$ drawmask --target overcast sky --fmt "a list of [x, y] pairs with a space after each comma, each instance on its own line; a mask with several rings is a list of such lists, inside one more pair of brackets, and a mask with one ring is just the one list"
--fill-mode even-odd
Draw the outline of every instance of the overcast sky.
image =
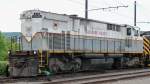
[[[20, 32], [21, 30], [20, 20], [19, 18], [21, 12], [27, 10], [36, 9], [53, 12], [63, 14], [76, 14], [81, 17], [84, 17], [84, 1], [86, 0], [0, 0], [0, 30], [4, 32]], [[92, 19], [97, 19], [97, 20], [110, 22], [122, 24], [126, 24], [133, 25], [133, 7], [134, 0], [89, 0], [89, 9], [97, 8], [101, 8], [105, 7], [114, 6], [126, 5], [130, 6], [128, 8], [124, 8], [108, 10], [103, 11], [103, 10], [94, 11], [90, 11], [89, 14], [89, 18]], [[137, 22], [150, 22], [150, 0], [137, 0]], [[144, 24], [141, 23], [137, 24], [141, 29], [142, 30], [149, 30], [150, 32], [150, 24]]]

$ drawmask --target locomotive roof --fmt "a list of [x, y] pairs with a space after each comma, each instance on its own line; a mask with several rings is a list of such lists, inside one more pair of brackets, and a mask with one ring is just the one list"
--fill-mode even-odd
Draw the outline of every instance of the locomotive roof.
[[[120, 24], [108, 22], [102, 21], [92, 19], [88, 19], [81, 17], [76, 16], [78, 15], [73, 15], [61, 14], [50, 12], [39, 10], [26, 10], [28, 11], [24, 11], [23, 14], [24, 14], [28, 12], [37, 12], [46, 13], [53, 14], [60, 15], [72, 18], [77, 19], [85, 20], [90, 21], [102, 23], [109, 24], [111, 24], [123, 26], [127, 26], [127, 24]], [[129, 25], [128, 24], [128, 26], [129, 26]]]
[[111, 24], [123, 26], [126, 24], [120, 24], [108, 22], [97, 20], [92, 19], [88, 19], [81, 17], [77, 17], [70, 15], [71, 18], [79, 19], [84, 20], [96, 22], [108, 24]]

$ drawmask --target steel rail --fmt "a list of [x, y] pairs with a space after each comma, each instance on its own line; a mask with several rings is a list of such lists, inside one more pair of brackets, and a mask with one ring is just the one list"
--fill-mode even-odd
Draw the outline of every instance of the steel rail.
[[145, 76], [150, 76], [150, 69], [145, 69], [143, 70], [130, 71], [124, 72], [119, 72], [115, 73], [111, 74], [113, 73], [106, 74], [102, 74], [87, 76], [78, 77], [72, 78], [61, 79], [55, 80], [50, 81], [52, 82], [46, 83], [44, 84], [87, 84], [92, 83], [90, 84], [97, 83], [106, 82], [120, 80], [125, 79], [138, 77]]

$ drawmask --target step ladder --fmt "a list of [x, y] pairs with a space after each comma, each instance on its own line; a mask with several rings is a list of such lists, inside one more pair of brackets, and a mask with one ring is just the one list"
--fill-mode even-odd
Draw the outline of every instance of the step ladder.
[[41, 50], [39, 50], [38, 57], [38, 65], [39, 73], [45, 68], [46, 68], [48, 64], [47, 63], [47, 53]]

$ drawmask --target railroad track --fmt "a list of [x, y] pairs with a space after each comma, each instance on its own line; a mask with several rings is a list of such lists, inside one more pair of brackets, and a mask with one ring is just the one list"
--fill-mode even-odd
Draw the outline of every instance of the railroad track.
[[28, 78], [10, 78], [4, 77], [0, 78], [0, 84], [6, 83], [15, 84], [21, 82], [32, 84], [32, 83], [35, 84], [33, 83], [44, 84], [42, 83], [47, 84], [82, 84], [93, 83], [91, 84], [95, 83], [99, 83], [98, 84], [103, 82], [107, 82], [119, 80], [125, 79], [138, 77], [142, 76], [146, 76], [150, 75], [150, 69], [124, 69], [122, 70], [115, 70], [107, 71], [103, 73], [97, 72], [85, 72], [69, 74], [61, 74], [52, 76], [52, 81], [47, 81], [47, 77], [46, 79], [45, 76], [32, 77]]
[[115, 73], [101, 74], [95, 75], [85, 76], [70, 78], [59, 79], [53, 80], [50, 82], [44, 83], [47, 84], [92, 84], [108, 82], [119, 80], [128, 79], [133, 78], [146, 76], [150, 76], [150, 69], [146, 69], [142, 70], [137, 70], [133, 71], [119, 72]]

